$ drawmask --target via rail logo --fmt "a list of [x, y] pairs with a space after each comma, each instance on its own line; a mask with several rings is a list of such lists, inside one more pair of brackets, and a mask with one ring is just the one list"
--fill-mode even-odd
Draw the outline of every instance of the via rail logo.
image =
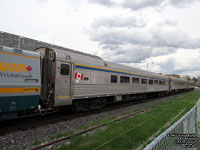
[[17, 72], [15, 73], [19, 72], [24, 73], [26, 69], [29, 73], [30, 72], [32, 71], [32, 68], [29, 64], [26, 68], [25, 64], [21, 64], [13, 63], [7, 62], [9, 63], [0, 62], [0, 71], [7, 72], [7, 71], [10, 72]]

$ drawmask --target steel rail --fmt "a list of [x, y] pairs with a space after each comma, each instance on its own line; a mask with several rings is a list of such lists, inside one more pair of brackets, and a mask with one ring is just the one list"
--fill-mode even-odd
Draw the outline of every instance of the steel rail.
[[[30, 150], [36, 150], [52, 145], [56, 143], [58, 143], [65, 140], [69, 139], [75, 136], [82, 135], [80, 134], [86, 133], [93, 130], [101, 127], [106, 126], [106, 123], [101, 123], [103, 124], [96, 125], [89, 128], [85, 130], [81, 130], [72, 135], [66, 136], [63, 137], [49, 142], [41, 144], [31, 148]], [[112, 120], [111, 122], [115, 122], [120, 121], [127, 118], [135, 115], [141, 113], [143, 113], [151, 109], [152, 108], [144, 108], [146, 109], [139, 110], [135, 112], [125, 115], [122, 116], [118, 118]]]

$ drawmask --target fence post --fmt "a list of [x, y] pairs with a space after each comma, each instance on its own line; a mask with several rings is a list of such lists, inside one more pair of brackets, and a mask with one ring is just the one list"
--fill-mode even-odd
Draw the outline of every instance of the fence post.
[[198, 134], [200, 137], [200, 97], [197, 103], [197, 126]]

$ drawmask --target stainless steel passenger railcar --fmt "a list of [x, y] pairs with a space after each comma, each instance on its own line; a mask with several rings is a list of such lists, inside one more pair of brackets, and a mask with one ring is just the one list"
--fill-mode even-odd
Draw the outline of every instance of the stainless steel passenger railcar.
[[[184, 92], [185, 91], [189, 88], [195, 88], [193, 87], [188, 87], [189, 83], [189, 81], [183, 79], [172, 77], [170, 77], [170, 83], [171, 89], [170, 87], [170, 92], [174, 93], [179, 92]], [[191, 81], [190, 82], [191, 84]], [[193, 85], [194, 87], [194, 84]]]
[[[104, 105], [111, 102], [142, 98], [151, 95], [163, 95], [167, 94], [172, 91], [174, 92], [178, 92], [183, 89], [187, 89], [187, 81], [179, 79], [174, 78], [170, 78], [166, 76], [142, 70], [109, 62], [105, 61], [100, 58], [95, 56], [87, 55], [80, 53], [74, 53], [56, 49], [40, 48], [35, 51], [40, 53], [42, 57], [43, 63], [42, 84], [45, 88], [42, 89], [42, 101], [48, 101], [53, 107], [58, 106], [69, 105], [73, 105], [78, 110], [85, 110], [94, 109]], [[178, 85], [175, 83], [180, 83]]]

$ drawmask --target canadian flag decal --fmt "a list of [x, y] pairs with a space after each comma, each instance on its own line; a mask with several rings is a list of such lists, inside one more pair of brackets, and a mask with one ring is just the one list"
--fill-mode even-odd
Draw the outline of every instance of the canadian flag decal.
[[83, 80], [83, 74], [81, 73], [75, 73], [75, 79], [82, 80]]
[[30, 72], [32, 69], [33, 68], [29, 65], [30, 66], [26, 67], [26, 70]]

